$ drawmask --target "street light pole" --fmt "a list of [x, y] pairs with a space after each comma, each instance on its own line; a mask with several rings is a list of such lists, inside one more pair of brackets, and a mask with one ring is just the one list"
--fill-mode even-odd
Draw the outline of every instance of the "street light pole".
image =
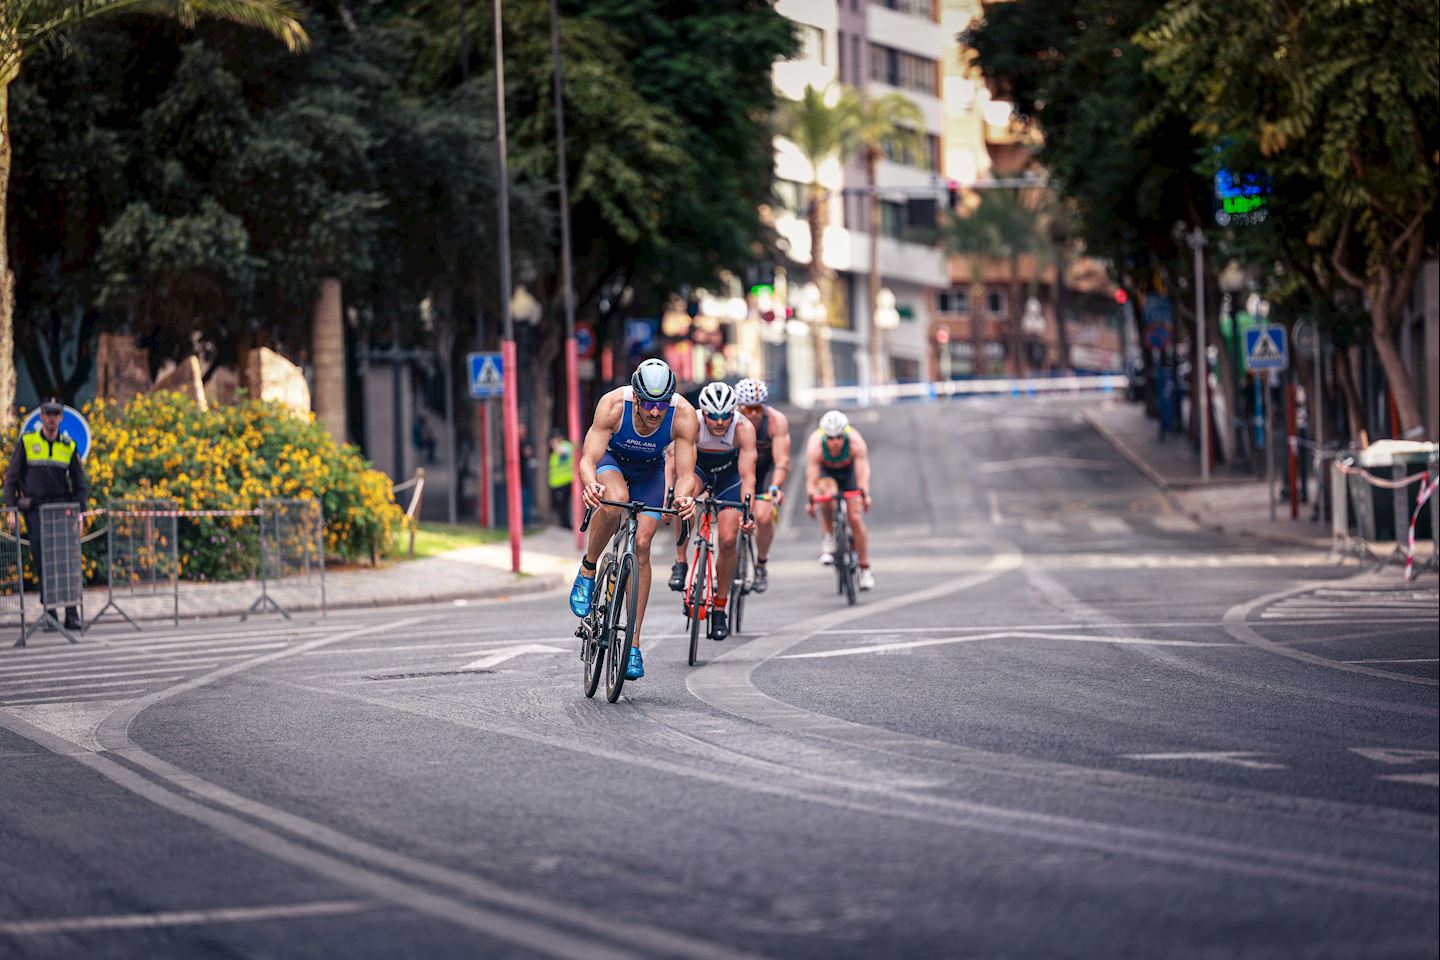
[[502, 0], [493, 0], [494, 49], [496, 93], [498, 217], [499, 223], [499, 303], [503, 319], [502, 362], [503, 362], [507, 515], [512, 557], [512, 572], [519, 573], [521, 569], [521, 541], [523, 530], [523, 510], [520, 475], [518, 425], [517, 356], [511, 300], [511, 260], [508, 200], [508, 154], [505, 111], [505, 93], [503, 48]]
[[554, 92], [557, 144], [557, 173], [561, 252], [561, 275], [565, 320], [565, 357], [567, 392], [567, 431], [572, 450], [571, 528], [574, 532], [577, 548], [583, 545], [580, 521], [582, 504], [578, 469], [574, 469], [581, 447], [580, 431], [581, 427], [578, 364], [578, 351], [575, 333], [575, 309], [573, 289], [564, 114], [562, 65], [558, 0], [550, 0], [551, 44], [555, 75]]
[[1190, 241], [1194, 251], [1196, 332], [1195, 341], [1197, 345], [1196, 356], [1192, 358], [1197, 374], [1197, 394], [1200, 449], [1201, 479], [1204, 483], [1210, 480], [1210, 455], [1208, 381], [1208, 363], [1206, 337], [1204, 257], [1205, 236], [1198, 224], [1191, 233]]

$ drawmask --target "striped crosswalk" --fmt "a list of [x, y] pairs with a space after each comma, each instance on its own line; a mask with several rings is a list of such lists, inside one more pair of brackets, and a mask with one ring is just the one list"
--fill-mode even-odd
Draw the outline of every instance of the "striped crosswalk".
[[78, 646], [40, 646], [0, 651], [0, 706], [18, 706], [132, 698], [238, 660], [278, 650], [333, 628], [329, 626], [249, 625], [243, 627], [88, 638]]
[[1280, 600], [1265, 609], [1261, 618], [1271, 620], [1333, 620], [1343, 617], [1364, 621], [1407, 619], [1440, 621], [1440, 595], [1435, 590], [1397, 589], [1392, 590], [1325, 588], [1310, 591]]
[[1076, 536], [1135, 537], [1144, 536], [1174, 539], [1176, 535], [1202, 533], [1203, 528], [1186, 516], [1175, 514], [1133, 514], [1127, 515], [1100, 513], [1056, 514], [1032, 516], [1001, 516], [998, 511], [991, 518], [997, 526], [1017, 528], [1030, 535], [1051, 536]]

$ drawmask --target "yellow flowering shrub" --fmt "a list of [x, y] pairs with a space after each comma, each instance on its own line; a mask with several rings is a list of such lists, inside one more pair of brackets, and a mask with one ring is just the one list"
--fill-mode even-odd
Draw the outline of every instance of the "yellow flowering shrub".
[[[371, 468], [353, 445], [338, 446], [322, 426], [273, 403], [252, 400], [202, 411], [194, 402], [174, 392], [140, 395], [124, 406], [96, 399], [84, 408], [93, 433], [93, 446], [86, 463], [93, 508], [104, 508], [112, 499], [174, 499], [181, 510], [254, 510], [266, 498], [319, 499], [324, 510], [326, 559], [349, 561], [391, 556], [405, 518], [393, 498], [389, 477]], [[181, 576], [187, 579], [235, 579], [255, 576], [258, 553], [255, 517], [182, 518], [178, 527]], [[104, 538], [87, 546], [87, 574], [104, 562]]]

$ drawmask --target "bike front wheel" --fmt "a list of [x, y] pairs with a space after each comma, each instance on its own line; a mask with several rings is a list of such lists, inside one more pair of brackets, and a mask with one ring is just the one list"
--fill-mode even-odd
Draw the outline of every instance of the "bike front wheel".
[[607, 644], [607, 631], [615, 580], [616, 566], [612, 559], [603, 562], [602, 569], [597, 578], [595, 600], [598, 612], [592, 612], [590, 620], [595, 627], [587, 638], [582, 641], [582, 682], [585, 695], [588, 699], [595, 695], [604, 672]]
[[708, 547], [702, 543], [695, 556], [694, 577], [691, 584], [687, 604], [687, 615], [689, 619], [689, 641], [688, 664], [693, 667], [697, 661], [701, 625], [706, 604], [708, 564]]
[[635, 624], [638, 618], [638, 582], [634, 572], [635, 561], [633, 555], [627, 555], [620, 562], [606, 627], [606, 643], [609, 653], [605, 671], [607, 700], [612, 704], [619, 699], [625, 681], [628, 664], [628, 655], [634, 641]]

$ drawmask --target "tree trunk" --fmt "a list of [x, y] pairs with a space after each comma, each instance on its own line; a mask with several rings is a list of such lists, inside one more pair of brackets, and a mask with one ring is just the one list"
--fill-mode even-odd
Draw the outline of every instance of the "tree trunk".
[[870, 259], [869, 282], [869, 332], [872, 369], [872, 385], [878, 386], [888, 383], [891, 378], [886, 367], [883, 333], [878, 323], [878, 303], [881, 286], [881, 276], [879, 262], [879, 252], [882, 216], [877, 186], [879, 150], [873, 147], [866, 150], [866, 166], [869, 195], [869, 233]]
[[1023, 328], [1022, 323], [1023, 307], [1020, 301], [1021, 288], [1019, 258], [1012, 253], [1009, 259], [1009, 281], [1007, 297], [1009, 301], [1011, 350], [1014, 375], [1019, 378], [1024, 376], [1025, 359], [1023, 355]]
[[829, 221], [829, 192], [817, 180], [811, 184], [811, 197], [807, 217], [811, 240], [811, 274], [820, 294], [820, 302], [825, 311], [811, 317], [811, 332], [813, 340], [814, 380], [821, 388], [833, 388], [835, 384], [834, 366], [830, 349], [828, 313], [832, 306], [833, 277], [823, 261], [824, 233]]
[[1418, 271], [1423, 244], [1423, 230], [1416, 229], [1407, 246], [1406, 259], [1397, 276], [1387, 265], [1367, 276], [1367, 290], [1370, 300], [1374, 345], [1401, 422], [1401, 436], [1407, 439], [1419, 439], [1423, 436], [1425, 427], [1417, 393], [1407, 365], [1395, 345], [1395, 335], [1403, 317], [1404, 307]]
[[1368, 432], [1365, 425], [1364, 410], [1355, 384], [1354, 371], [1359, 348], [1353, 346], [1343, 350], [1336, 350], [1333, 356], [1336, 377], [1344, 397], [1351, 442], [1362, 447], [1369, 446]]
[[314, 381], [313, 407], [318, 421], [330, 434], [337, 445], [345, 443], [347, 438], [346, 421], [344, 325], [342, 315], [342, 287], [339, 278], [325, 277], [320, 280], [313, 312], [311, 357]]
[[1057, 328], [1057, 336], [1059, 356], [1057, 367], [1063, 371], [1070, 369], [1070, 353], [1067, 329], [1064, 312], [1065, 272], [1064, 241], [1052, 238], [1055, 275], [1055, 284], [1052, 297]]
[[8, 189], [13, 155], [8, 113], [8, 96], [13, 74], [0, 79], [0, 436], [8, 437], [13, 433], [15, 425], [16, 381], [14, 323], [14, 276], [8, 260]]
[[[976, 267], [967, 303], [970, 322], [974, 353], [972, 361], [972, 377], [977, 379], [989, 374], [984, 365], [985, 361], [984, 349], [987, 341], [986, 320], [984, 311], [987, 288], [983, 280], [983, 273]], [[979, 257], [972, 257], [972, 263], [978, 262]]]

